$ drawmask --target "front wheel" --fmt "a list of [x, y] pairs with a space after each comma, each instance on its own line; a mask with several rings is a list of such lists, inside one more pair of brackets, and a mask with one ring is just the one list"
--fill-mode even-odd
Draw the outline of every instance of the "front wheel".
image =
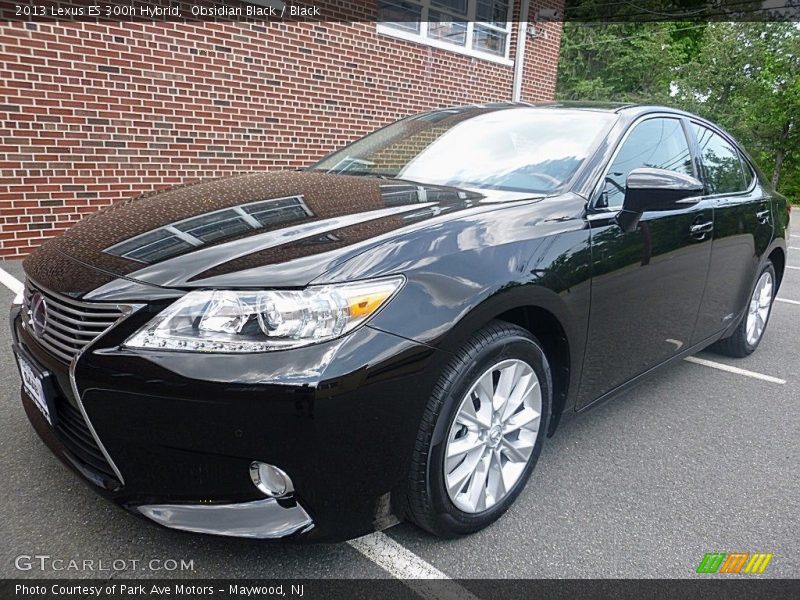
[[524, 487], [541, 451], [550, 412], [552, 390], [550, 368], [540, 345], [528, 331], [509, 323], [494, 321], [465, 343], [445, 369], [431, 396], [420, 426], [408, 481], [407, 504], [410, 519], [428, 531], [443, 537], [453, 537], [478, 531], [498, 519], [511, 505]]
[[714, 345], [713, 349], [730, 356], [742, 358], [751, 354], [758, 346], [767, 327], [777, 286], [775, 269], [771, 261], [767, 261], [757, 279], [741, 323], [730, 337], [721, 340]]

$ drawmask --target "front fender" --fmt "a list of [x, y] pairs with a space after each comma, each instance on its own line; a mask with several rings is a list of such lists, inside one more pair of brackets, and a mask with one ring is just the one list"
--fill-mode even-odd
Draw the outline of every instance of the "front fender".
[[[584, 217], [585, 200], [575, 195], [566, 195], [533, 203], [513, 203], [497, 210], [440, 223], [387, 242], [362, 254], [327, 272], [313, 283], [329, 283], [402, 274], [407, 278], [404, 287], [370, 322], [370, 326], [441, 350], [453, 352], [478, 329], [495, 318], [515, 309], [534, 308], [545, 311], [560, 324], [569, 348], [569, 393], [576, 389], [586, 341], [591, 285], [591, 254], [590, 233]], [[537, 322], [529, 325], [534, 334], [550, 335], [537, 330]]]

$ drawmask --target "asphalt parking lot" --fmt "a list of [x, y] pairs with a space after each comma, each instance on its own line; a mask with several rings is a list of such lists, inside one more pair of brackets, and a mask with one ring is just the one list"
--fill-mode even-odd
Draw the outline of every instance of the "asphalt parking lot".
[[[800, 215], [795, 215], [789, 262], [779, 294], [766, 335], [756, 354], [740, 361], [704, 351], [698, 358], [752, 372], [743, 374], [686, 361], [667, 368], [636, 389], [568, 424], [547, 442], [534, 476], [512, 509], [497, 524], [469, 538], [444, 542], [404, 523], [356, 544], [298, 545], [209, 537], [164, 530], [130, 515], [94, 494], [51, 455], [29, 425], [19, 402], [17, 372], [10, 350], [10, 335], [4, 323], [0, 333], [0, 577], [105, 577], [366, 578], [416, 574], [457, 578], [583, 578], [696, 577], [695, 569], [706, 552], [769, 552], [775, 555], [762, 577], [800, 577], [800, 360]], [[15, 558], [21, 555], [46, 555], [67, 560], [138, 561], [137, 568], [96, 572], [15, 569]], [[192, 571], [141, 570], [152, 559], [193, 561]], [[21, 279], [19, 261], [0, 261], [0, 269]], [[9, 306], [14, 294], [0, 284], [0, 306]], [[770, 376], [778, 382], [752, 377], [752, 373]]]

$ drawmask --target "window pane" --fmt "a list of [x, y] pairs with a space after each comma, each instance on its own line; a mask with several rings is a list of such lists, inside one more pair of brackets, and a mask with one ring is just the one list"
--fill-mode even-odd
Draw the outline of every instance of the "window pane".
[[224, 237], [235, 235], [251, 229], [234, 210], [225, 210], [202, 215], [191, 219], [174, 224], [174, 227], [203, 241], [208, 242]]
[[421, 6], [413, 2], [402, 0], [378, 0], [378, 22], [384, 25], [399, 29], [416, 32], [419, 32], [421, 16]]
[[687, 141], [680, 122], [675, 119], [658, 118], [645, 121], [636, 126], [627, 138], [606, 174], [602, 198], [597, 202], [600, 207], [622, 207], [627, 177], [631, 170], [643, 167], [658, 168], [693, 175], [692, 161]]
[[466, 35], [467, 23], [464, 21], [452, 21], [453, 17], [445, 13], [430, 9], [429, 12], [428, 37], [463, 46], [466, 42]]
[[460, 16], [467, 16], [467, 7], [468, 3], [467, 0], [431, 0], [430, 4], [432, 9], [442, 9], [450, 13], [453, 13]]
[[476, 21], [486, 23], [490, 23], [499, 27], [506, 28], [509, 17], [509, 4], [508, 0], [477, 0], [476, 9]]
[[156, 230], [125, 244], [105, 250], [109, 253], [147, 263], [154, 262], [180, 254], [192, 248], [190, 244], [178, 238], [165, 230]]
[[311, 215], [311, 213], [299, 197], [292, 197], [283, 199], [269, 200], [244, 206], [243, 210], [255, 218], [262, 226], [271, 226], [283, 223], [299, 220]]
[[744, 191], [745, 187], [743, 174], [738, 154], [725, 140], [708, 129], [693, 123], [692, 126], [696, 134], [706, 175], [707, 183], [710, 194], [720, 194]]
[[209, 223], [187, 232], [197, 238], [205, 242], [210, 242], [222, 238], [230, 237], [250, 230], [251, 228], [238, 216], [235, 218]]
[[496, 31], [496, 30], [484, 27], [476, 23], [474, 26], [473, 37], [473, 48], [480, 51], [487, 52], [503, 56], [505, 55], [507, 34]]
[[384, 202], [387, 207], [399, 206], [421, 202], [419, 191], [419, 186], [410, 184], [401, 183], [381, 185], [381, 195]]

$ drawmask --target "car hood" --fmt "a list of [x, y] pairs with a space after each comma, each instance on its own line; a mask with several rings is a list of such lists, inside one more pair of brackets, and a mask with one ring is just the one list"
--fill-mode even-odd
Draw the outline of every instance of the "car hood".
[[[499, 203], [531, 197], [513, 193], [430, 185], [402, 180], [328, 174], [320, 172], [304, 171], [240, 175], [147, 194], [121, 202], [84, 219], [61, 236], [50, 241], [26, 261], [25, 268], [30, 277], [43, 283], [56, 277], [58, 291], [78, 295], [118, 278], [154, 286], [173, 288], [216, 287], [302, 287], [335, 266], [391, 238], [441, 220], [469, 212], [490, 210]], [[107, 275], [105, 283], [102, 277], [89, 277], [86, 269]], [[83, 264], [84, 271], [69, 272], [73, 263]]]

